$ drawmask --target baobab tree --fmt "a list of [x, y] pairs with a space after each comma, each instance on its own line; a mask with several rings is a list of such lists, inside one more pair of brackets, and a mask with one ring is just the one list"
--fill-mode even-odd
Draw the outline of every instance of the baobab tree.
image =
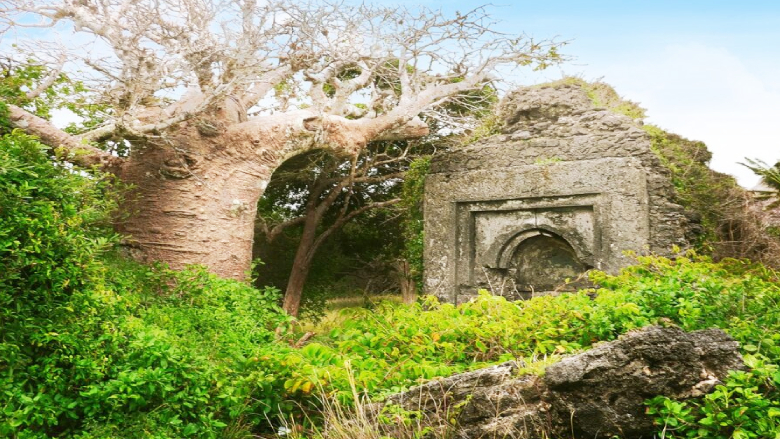
[[[118, 227], [131, 237], [130, 243], [142, 259], [165, 261], [175, 269], [196, 262], [225, 277], [243, 278], [250, 267], [256, 205], [274, 170], [286, 159], [314, 148], [328, 148], [340, 154], [357, 154], [369, 141], [417, 138], [430, 132], [419, 116], [435, 117], [438, 108], [452, 103], [489, 83], [500, 66], [541, 68], [559, 60], [556, 43], [496, 33], [484, 8], [448, 17], [438, 11], [311, 1], [271, 0], [8, 0], [1, 2], [0, 22], [7, 38], [18, 38], [17, 46], [32, 47], [33, 58], [50, 72], [27, 92], [30, 99], [63, 73], [84, 83], [91, 97], [94, 118], [81, 133], [64, 132], [23, 105], [6, 101], [12, 125], [38, 137], [75, 165], [103, 167], [134, 188], [124, 208], [128, 215]], [[105, 145], [121, 146], [128, 154], [109, 153]]]

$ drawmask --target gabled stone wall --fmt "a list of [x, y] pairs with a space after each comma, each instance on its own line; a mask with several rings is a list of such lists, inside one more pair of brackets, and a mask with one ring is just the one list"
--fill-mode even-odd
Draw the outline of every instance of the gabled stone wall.
[[482, 287], [514, 299], [552, 291], [569, 290], [588, 285], [581, 273], [592, 268], [614, 273], [632, 261], [624, 252], [668, 254], [674, 245], [685, 247], [684, 235], [686, 222], [680, 206], [673, 202], [674, 193], [667, 172], [650, 148], [650, 139], [637, 122], [607, 109], [594, 107], [586, 92], [577, 85], [560, 84], [555, 86], [524, 88], [509, 94], [499, 106], [499, 115], [503, 124], [502, 133], [434, 159], [426, 184], [425, 209], [425, 291], [452, 302], [466, 301]]

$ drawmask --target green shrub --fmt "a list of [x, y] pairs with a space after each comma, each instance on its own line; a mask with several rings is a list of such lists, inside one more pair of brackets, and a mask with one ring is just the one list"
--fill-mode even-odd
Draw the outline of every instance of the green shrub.
[[665, 437], [774, 437], [778, 433], [777, 420], [780, 416], [780, 376], [777, 365], [780, 361], [780, 284], [777, 273], [761, 265], [739, 260], [726, 260], [716, 263], [692, 253], [674, 260], [658, 257], [639, 257], [637, 265], [616, 276], [593, 272], [593, 280], [602, 286], [598, 290], [536, 298], [526, 302], [510, 302], [485, 292], [471, 302], [462, 305], [440, 304], [432, 297], [412, 306], [385, 303], [372, 310], [353, 309], [344, 311], [345, 323], [301, 350], [292, 352], [283, 362], [291, 370], [285, 386], [287, 393], [303, 395], [319, 389], [346, 404], [352, 403], [350, 379], [374, 398], [402, 390], [423, 380], [446, 375], [510, 359], [521, 359], [529, 365], [527, 371], [537, 373], [561, 355], [585, 349], [597, 341], [610, 340], [631, 329], [652, 324], [677, 325], [687, 330], [721, 327], [741, 343], [750, 370], [731, 374], [713, 393], [698, 401], [678, 402], [659, 397], [649, 403], [649, 413], [658, 415], [659, 431], [666, 426]]
[[648, 324], [649, 320], [634, 303], [626, 303], [625, 293], [604, 293], [594, 300], [586, 293], [536, 298], [526, 302], [511, 302], [483, 291], [474, 301], [457, 306], [441, 303], [431, 297], [410, 306], [387, 302], [372, 309], [347, 309], [342, 311], [344, 323], [299, 351], [294, 352], [284, 361], [291, 371], [284, 388], [291, 393], [307, 393], [320, 388], [327, 393], [341, 395], [345, 404], [351, 403], [350, 368], [358, 386], [374, 397], [399, 391], [425, 380], [512, 359], [521, 359], [530, 365], [537, 361], [549, 362], [550, 358], [581, 350], [599, 340], [609, 340], [628, 330]]
[[178, 272], [128, 262], [105, 253], [118, 240], [107, 224], [117, 202], [107, 178], [97, 173], [77, 172], [50, 160], [48, 149], [29, 137], [16, 134], [0, 139], [0, 363], [0, 437], [41, 438], [54, 436], [136, 438], [219, 437], [229, 425], [233, 431], [252, 428], [261, 430], [286, 402], [282, 381], [274, 375], [288, 347], [275, 341], [277, 328], [284, 330], [290, 320], [277, 307], [279, 292], [272, 289], [258, 290], [239, 282], [217, 278], [196, 267]]
[[105, 434], [110, 431], [113, 437], [136, 437], [149, 426], [150, 416], [168, 435], [159, 437], [218, 437], [226, 426], [239, 424], [262, 429], [284, 403], [284, 393], [280, 382], [269, 372], [284, 353], [285, 345], [275, 344], [275, 330], [288, 324], [289, 319], [278, 307], [279, 291], [273, 289], [257, 290], [241, 282], [218, 278], [198, 266], [175, 272], [159, 267], [147, 267], [120, 261], [120, 267], [111, 281], [130, 303], [130, 311], [118, 322], [117, 331], [124, 336], [121, 356], [116, 356], [104, 380], [89, 386], [81, 392], [87, 406], [100, 407], [86, 416]]
[[112, 308], [118, 301], [115, 295], [105, 289], [102, 280], [106, 268], [94, 259], [115, 240], [106, 227], [106, 220], [116, 201], [108, 190], [108, 180], [99, 175], [83, 177], [60, 165], [53, 165], [47, 155], [47, 149], [32, 138], [17, 133], [0, 139], [0, 329], [0, 400], [4, 401], [0, 414], [0, 435], [8, 436], [33, 437], [40, 432], [68, 431], [83, 413], [79, 393], [83, 384], [103, 378], [103, 353], [116, 350], [116, 340], [104, 334], [104, 320], [98, 316], [104, 307]]
[[624, 293], [652, 319], [666, 319], [688, 330], [721, 327], [740, 342], [748, 370], [732, 373], [710, 394], [699, 400], [679, 402], [660, 397], [650, 400], [648, 412], [657, 416], [659, 427], [666, 438], [773, 438], [780, 435], [780, 334], [780, 280], [777, 273], [761, 265], [742, 260], [726, 260], [716, 263], [701, 257], [682, 257], [675, 260], [660, 258], [639, 258], [640, 264], [626, 270], [619, 276], [596, 275], [595, 280], [612, 291]]

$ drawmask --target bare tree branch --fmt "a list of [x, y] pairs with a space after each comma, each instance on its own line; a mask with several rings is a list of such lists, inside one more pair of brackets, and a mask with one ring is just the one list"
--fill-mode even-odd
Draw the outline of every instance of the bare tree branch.
[[30, 91], [26, 93], [26, 97], [31, 100], [37, 97], [47, 89], [53, 85], [62, 72], [66, 59], [64, 55], [61, 55], [55, 68], [49, 72], [45, 78], [39, 83], [35, 89]]
[[[363, 5], [351, 6], [335, 1], [301, 3], [283, 0], [264, 2], [244, 0], [7, 0], [0, 14], [0, 23], [21, 27], [30, 24], [30, 16], [42, 19], [36, 26], [55, 26], [68, 21], [78, 33], [90, 35], [105, 46], [105, 53], [75, 50], [70, 53], [96, 74], [88, 80], [93, 90], [112, 110], [104, 124], [81, 138], [92, 140], [111, 136], [111, 131], [141, 137], [175, 129], [192, 118], [214, 111], [226, 97], [236, 96], [244, 113], [259, 105], [259, 118], [292, 105], [304, 108], [330, 128], [314, 132], [294, 124], [287, 127], [328, 146], [350, 152], [363, 148], [368, 141], [419, 137], [428, 134], [419, 117], [424, 111], [436, 115], [435, 108], [461, 100], [465, 91], [478, 90], [491, 80], [498, 66], [544, 66], [559, 59], [558, 43], [496, 33], [484, 6], [450, 17], [431, 9]], [[190, 101], [185, 112], [180, 91], [185, 87], [195, 87], [200, 93], [198, 101]], [[155, 121], [142, 120], [152, 107], [163, 109]], [[468, 123], [468, 116], [449, 116], [449, 124]], [[284, 97], [268, 96], [272, 90], [292, 93]], [[352, 130], [363, 134], [346, 136], [337, 130]], [[310, 148], [303, 141], [301, 151]]]
[[106, 152], [84, 143], [58, 129], [45, 120], [9, 103], [10, 119], [13, 126], [38, 137], [42, 142], [66, 153], [64, 158], [73, 163], [84, 167], [99, 166], [109, 169], [115, 169], [122, 165], [123, 160]]
[[277, 224], [269, 228], [267, 222], [262, 216], [258, 216], [256, 221], [260, 227], [267, 242], [270, 243], [274, 242], [277, 237], [287, 229], [294, 226], [302, 224], [306, 218], [305, 216], [299, 216]]
[[313, 248], [316, 249], [333, 233], [341, 228], [345, 224], [357, 216], [365, 212], [373, 209], [377, 209], [390, 206], [398, 203], [402, 200], [398, 198], [390, 200], [368, 204], [341, 217], [331, 226], [320, 234], [315, 241]]

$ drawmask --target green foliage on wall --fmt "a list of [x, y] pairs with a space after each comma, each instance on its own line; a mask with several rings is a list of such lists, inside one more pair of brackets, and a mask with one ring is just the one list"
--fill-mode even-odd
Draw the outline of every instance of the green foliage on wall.
[[424, 213], [423, 208], [425, 179], [430, 169], [431, 156], [419, 158], [412, 162], [404, 180], [402, 191], [402, 205], [406, 210], [403, 226], [404, 249], [402, 254], [410, 266], [410, 274], [417, 285], [418, 291], [422, 291], [424, 232]]
[[740, 197], [740, 189], [733, 177], [711, 170], [709, 165], [712, 155], [703, 142], [689, 140], [677, 135], [665, 131], [653, 125], [644, 125], [644, 130], [650, 135], [652, 149], [670, 172], [676, 195], [676, 201], [685, 208], [689, 220], [701, 226], [696, 236], [690, 236], [700, 250], [711, 250], [711, 245], [714, 241], [731, 239], [723, 235], [722, 227], [731, 211], [743, 208]]
[[[765, 230], [755, 215], [746, 207], [750, 202], [750, 195], [738, 185], [733, 177], [712, 170], [709, 166], [712, 155], [703, 142], [690, 140], [650, 124], [641, 126], [650, 137], [652, 150], [669, 171], [674, 189], [674, 201], [682, 206], [689, 223], [686, 239], [699, 251], [718, 257], [747, 257], [777, 266], [780, 262], [775, 253], [780, 244], [772, 237], [771, 230]], [[561, 85], [569, 85], [578, 87], [585, 91], [593, 105], [635, 119], [645, 119], [645, 110], [635, 103], [621, 98], [611, 86], [600, 81], [589, 82], [577, 77], [568, 77], [536, 87], [553, 87]]]

